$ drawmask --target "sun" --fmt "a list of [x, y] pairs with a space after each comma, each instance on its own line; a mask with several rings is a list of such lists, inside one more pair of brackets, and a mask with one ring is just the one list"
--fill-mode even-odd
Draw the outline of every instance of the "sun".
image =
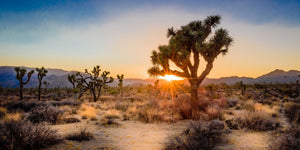
[[165, 76], [161, 76], [160, 79], [164, 79], [168, 81], [178, 80], [182, 80], [185, 79], [174, 75], [163, 75]]

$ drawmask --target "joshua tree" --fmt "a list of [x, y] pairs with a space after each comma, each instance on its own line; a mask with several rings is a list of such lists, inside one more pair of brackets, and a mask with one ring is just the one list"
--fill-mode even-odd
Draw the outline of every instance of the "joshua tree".
[[[77, 93], [79, 92], [76, 88], [76, 81], [77, 83], [76, 78], [76, 74], [69, 74], [68, 76], [68, 80], [72, 85], [74, 95], [73, 96], [74, 100], [78, 99], [77, 98]], [[80, 95], [79, 97], [81, 97]]]
[[38, 100], [40, 100], [41, 94], [41, 90], [42, 80], [46, 75], [48, 72], [44, 67], [40, 68], [36, 68], [36, 70], [38, 73], [39, 86], [38, 87]]
[[45, 85], [45, 89], [44, 93], [48, 92], [47, 91], [47, 87], [49, 86], [49, 82], [45, 81], [43, 81], [44, 87]]
[[247, 87], [244, 83], [243, 85], [243, 81], [240, 81], [241, 94], [244, 95], [245, 95]]
[[[19, 82], [19, 87], [20, 89], [19, 93], [20, 91], [20, 100], [24, 99], [23, 98], [23, 89], [24, 85], [26, 85], [29, 81], [31, 77], [34, 72], [34, 70], [29, 71], [28, 74], [27, 71], [27, 70], [23, 68], [21, 69], [20, 67], [16, 67], [15, 70], [17, 74], [16, 77], [17, 78]], [[23, 81], [23, 78], [27, 72], [27, 79], [26, 81]]]
[[73, 91], [76, 87], [76, 84], [75, 86], [76, 82], [76, 74], [69, 74], [68, 77], [68, 81], [72, 84], [73, 88]]
[[119, 91], [121, 99], [122, 99], [123, 95], [123, 90], [122, 92], [123, 84], [124, 74], [120, 74], [122, 75], [117, 75], [117, 77], [119, 81], [118, 85], [119, 87]]
[[[191, 117], [193, 117], [198, 109], [197, 105], [198, 97], [198, 88], [201, 83], [204, 79], [210, 72], [213, 67], [213, 63], [219, 54], [225, 55], [228, 51], [229, 46], [232, 44], [233, 40], [229, 35], [227, 30], [222, 28], [214, 29], [214, 34], [212, 29], [217, 27], [220, 23], [221, 16], [208, 16], [205, 20], [201, 21], [193, 21], [177, 30], [174, 30], [173, 27], [168, 30], [167, 36], [169, 39], [168, 45], [159, 46], [157, 52], [155, 49], [152, 53], [151, 58], [153, 65], [147, 72], [152, 76], [156, 76], [170, 74], [182, 77], [187, 78], [191, 86]], [[206, 62], [205, 68], [199, 76], [198, 74], [199, 73], [198, 69], [200, 65], [200, 56], [204, 59], [203, 63]], [[180, 70], [174, 70], [170, 68], [170, 61], [174, 63]]]
[[76, 73], [77, 79], [76, 77], [77, 86], [81, 91], [85, 91], [89, 90], [92, 94], [95, 102], [98, 100], [101, 95], [101, 89], [106, 87], [107, 84], [113, 82], [114, 79], [112, 77], [108, 77], [108, 75], [111, 73], [107, 71], [103, 71], [100, 77], [100, 73], [101, 71], [100, 66], [95, 66], [97, 67], [94, 67], [90, 74], [86, 68], [85, 70], [85, 74], [87, 75], [81, 75], [80, 72], [78, 72]]

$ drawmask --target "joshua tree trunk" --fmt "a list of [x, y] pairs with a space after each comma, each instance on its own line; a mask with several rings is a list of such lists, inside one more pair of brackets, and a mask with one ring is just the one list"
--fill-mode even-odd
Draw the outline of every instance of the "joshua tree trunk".
[[38, 100], [42, 99], [40, 98], [41, 96], [41, 80], [39, 80], [38, 93]]
[[93, 96], [94, 102], [98, 101], [97, 100], [97, 96], [94, 90], [91, 91]]
[[24, 85], [20, 84], [20, 92], [19, 90], [20, 94], [20, 100], [23, 100], [23, 86]]
[[198, 86], [196, 80], [195, 80], [191, 82], [190, 81], [191, 87], [191, 118], [195, 117], [196, 116], [196, 112], [198, 111], [199, 108], [198, 107], [197, 101], [198, 103]]
[[205, 69], [201, 74], [199, 78], [197, 78], [197, 69], [191, 69], [192, 75], [194, 78], [189, 80], [191, 87], [191, 118], [194, 118], [196, 116], [196, 112], [197, 112], [199, 108], [198, 107], [198, 89], [200, 85], [204, 79], [209, 73], [213, 67], [213, 61], [208, 61], [208, 62]]

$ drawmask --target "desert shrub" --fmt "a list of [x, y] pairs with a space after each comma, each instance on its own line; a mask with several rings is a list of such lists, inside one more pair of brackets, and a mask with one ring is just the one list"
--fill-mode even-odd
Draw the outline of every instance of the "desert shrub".
[[267, 113], [262, 111], [243, 111], [239, 113], [235, 119], [235, 120], [240, 127], [243, 128], [247, 128], [251, 130], [255, 130], [262, 131], [272, 130], [276, 129], [279, 125], [279, 123]]
[[28, 116], [27, 119], [34, 123], [47, 122], [53, 124], [59, 123], [59, 121], [61, 121], [63, 113], [59, 108], [53, 106], [49, 106], [49, 105], [45, 107], [38, 107], [30, 111]]
[[144, 106], [140, 109], [139, 110], [138, 115], [138, 119], [146, 123], [150, 123], [163, 120], [163, 117], [158, 114], [158, 112], [157, 108], [155, 108], [152, 104], [148, 104]]
[[77, 106], [81, 104], [81, 102], [80, 101], [70, 100], [65, 100], [61, 101], [53, 101], [47, 102], [53, 106], [67, 106], [65, 105]]
[[82, 128], [78, 133], [74, 133], [67, 136], [66, 137], [67, 140], [80, 141], [78, 142], [84, 141], [88, 141], [94, 138], [93, 134], [89, 132], [88, 132], [86, 128]]
[[80, 122], [80, 120], [76, 118], [64, 118], [61, 120], [65, 123], [75, 123]]
[[290, 103], [286, 103], [284, 106], [285, 110], [285, 114], [289, 119], [290, 121], [295, 123], [300, 124], [300, 103], [296, 103], [288, 102]]
[[118, 117], [120, 116], [112, 114], [108, 114], [106, 115], [105, 115], [103, 119], [100, 121], [102, 121], [102, 125], [120, 125], [114, 120], [116, 119], [120, 118]]
[[123, 112], [126, 112], [127, 108], [128, 110], [129, 105], [128, 104], [123, 102], [122, 104], [122, 102], [119, 102], [115, 105], [115, 109], [119, 110]]
[[10, 111], [22, 110], [23, 111], [28, 112], [37, 107], [45, 107], [49, 105], [50, 104], [45, 103], [47, 102], [37, 101], [15, 101], [13, 102], [9, 104], [8, 103], [7, 109]]
[[167, 150], [191, 150], [195, 149], [202, 150], [207, 150], [214, 149], [217, 143], [221, 142], [221, 138], [224, 133], [224, 123], [218, 120], [214, 120], [209, 123], [199, 122], [192, 122], [189, 128], [180, 135], [177, 135], [173, 137], [170, 137], [166, 143], [164, 149]]
[[226, 126], [230, 129], [236, 130], [239, 129], [239, 124], [237, 124], [237, 122], [233, 119], [229, 119], [225, 121]]
[[223, 112], [222, 112], [220, 107], [217, 105], [211, 105], [207, 107], [206, 110], [207, 117], [204, 119], [209, 120], [217, 119], [222, 120], [223, 120], [224, 116], [223, 118]]
[[82, 115], [82, 119], [87, 119], [88, 118], [87, 115]]
[[227, 99], [227, 103], [229, 107], [233, 107], [236, 106], [239, 101], [239, 98], [237, 97], [231, 97]]
[[255, 103], [252, 101], [249, 100], [242, 103], [242, 109], [244, 109], [248, 111], [255, 111]]
[[104, 114], [102, 119], [101, 120], [102, 123], [100, 124], [105, 125], [117, 125], [118, 127], [119, 123], [118, 123], [114, 120], [120, 118], [119, 115], [120, 117], [120, 113], [119, 111], [115, 109], [111, 109], [111, 110], [106, 111], [106, 113]]
[[0, 149], [36, 149], [44, 147], [58, 143], [62, 140], [58, 137], [55, 130], [51, 130], [50, 127], [48, 127], [42, 124], [33, 124], [28, 121], [20, 120], [18, 121], [9, 121], [0, 123]]
[[286, 133], [276, 139], [269, 147], [270, 150], [299, 150], [300, 146], [300, 130], [299, 128], [295, 128], [290, 130]]
[[191, 112], [190, 97], [189, 95], [182, 95], [178, 97], [175, 102], [176, 102], [175, 104], [176, 106], [174, 107], [178, 108], [179, 113], [182, 118], [184, 119], [188, 119], [192, 116], [190, 116]]

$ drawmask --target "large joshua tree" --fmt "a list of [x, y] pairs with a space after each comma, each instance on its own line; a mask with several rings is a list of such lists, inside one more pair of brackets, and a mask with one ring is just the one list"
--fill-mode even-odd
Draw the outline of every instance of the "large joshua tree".
[[41, 91], [42, 81], [44, 77], [45, 77], [48, 72], [44, 67], [40, 67], [42, 68], [36, 68], [36, 70], [38, 73], [38, 78], [39, 82], [38, 89], [38, 100], [40, 100], [41, 96]]
[[98, 100], [101, 95], [101, 90], [107, 86], [107, 84], [113, 82], [114, 79], [112, 77], [108, 77], [108, 75], [111, 73], [107, 71], [103, 71], [101, 75], [100, 73], [101, 71], [100, 66], [95, 66], [91, 72], [88, 72], [87, 68], [86, 70], [85, 68], [85, 75], [80, 74], [80, 72], [76, 73], [77, 79], [76, 77], [77, 86], [81, 91], [85, 91], [89, 90], [92, 94], [95, 102]]
[[[193, 21], [177, 30], [174, 30], [173, 27], [168, 30], [167, 36], [169, 39], [168, 45], [159, 46], [157, 51], [155, 50], [152, 52], [151, 59], [153, 66], [147, 72], [152, 76], [162, 76], [168, 74], [170, 74], [185, 78], [187, 78], [191, 86], [191, 117], [194, 117], [196, 112], [198, 109], [197, 105], [198, 97], [198, 88], [201, 83], [204, 79], [210, 72], [213, 67], [213, 63], [219, 54], [225, 55], [228, 51], [228, 47], [232, 44], [233, 40], [229, 35], [227, 29], [219, 28], [215, 29], [220, 23], [221, 16], [217, 15], [215, 16], [209, 16], [202, 21]], [[200, 65], [200, 60], [201, 56], [204, 59], [203, 64], [205, 64], [205, 69], [200, 73], [198, 69]], [[181, 70], [175, 70], [170, 68], [170, 62], [172, 62]]]
[[[16, 66], [15, 70], [17, 74], [16, 73], [16, 77], [19, 82], [19, 86], [20, 90], [19, 88], [20, 95], [19, 93], [20, 97], [20, 100], [24, 99], [23, 98], [23, 91], [24, 85], [26, 85], [29, 81], [31, 77], [34, 72], [34, 70], [29, 71], [28, 74], [27, 71], [27, 70], [23, 68], [17, 67]], [[23, 81], [23, 77], [26, 75], [27, 72], [27, 79], [26, 81]]]

